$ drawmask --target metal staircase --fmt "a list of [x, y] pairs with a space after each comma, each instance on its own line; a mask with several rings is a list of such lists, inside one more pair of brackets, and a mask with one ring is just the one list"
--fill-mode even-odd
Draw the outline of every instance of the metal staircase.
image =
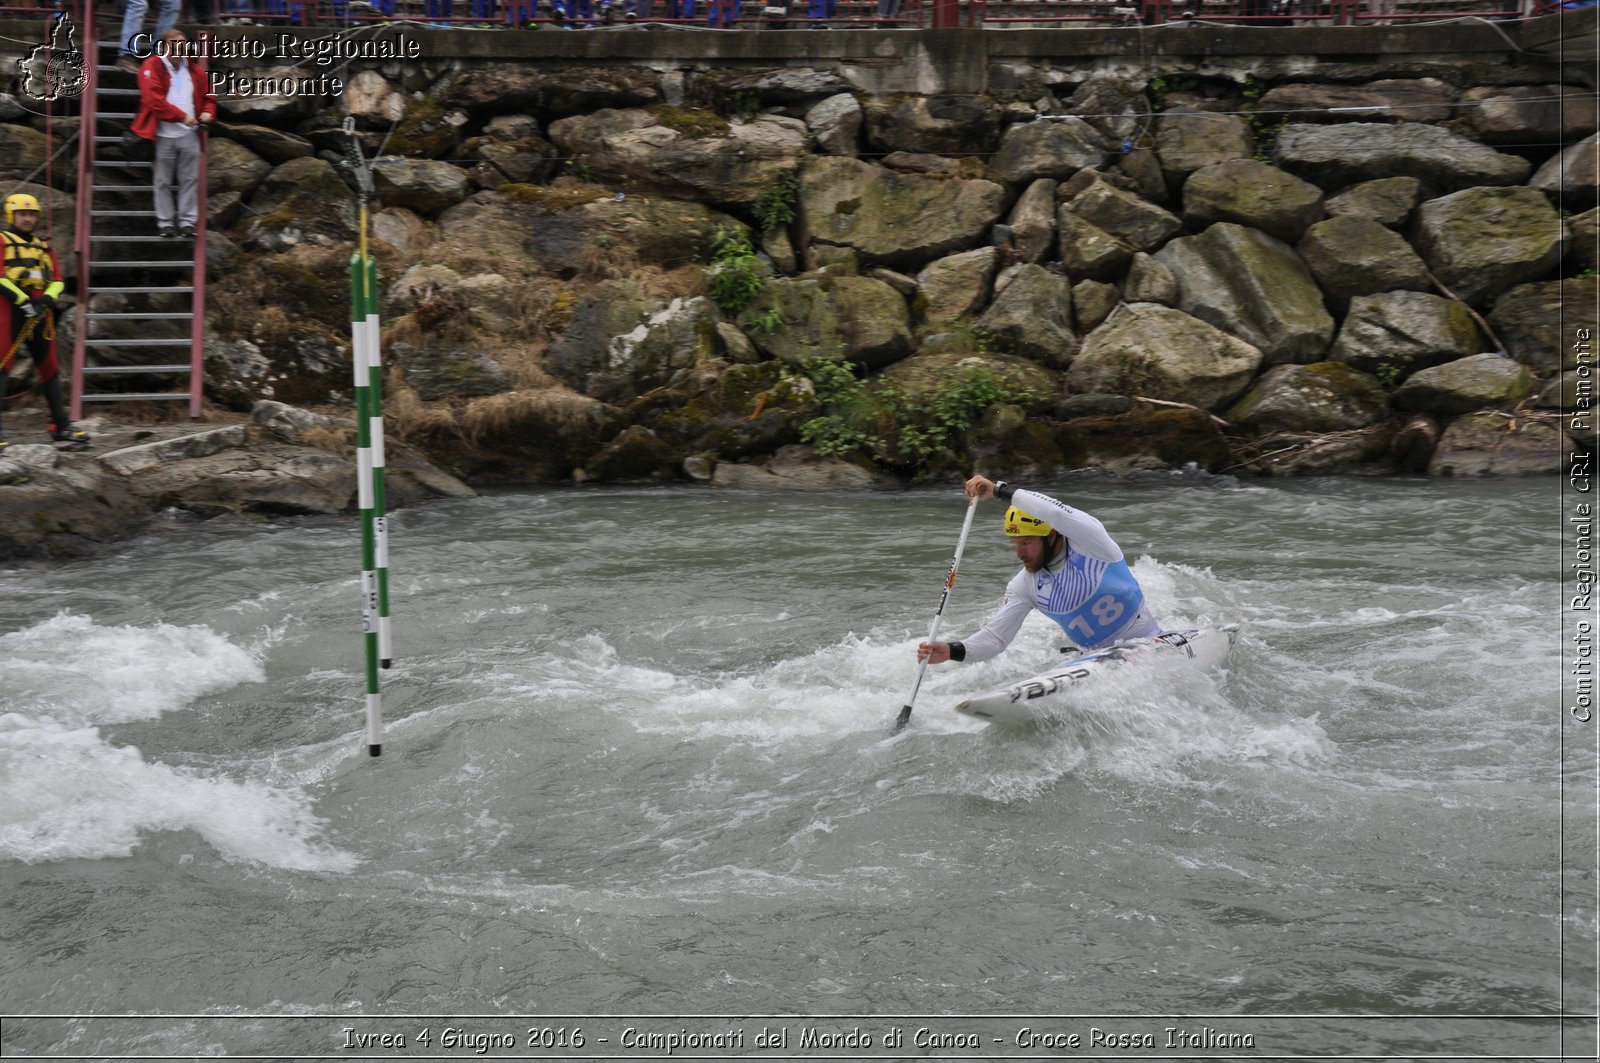
[[204, 305], [206, 209], [206, 151], [200, 151], [197, 232], [195, 239], [164, 239], [156, 233], [153, 203], [153, 163], [124, 158], [121, 134], [137, 113], [139, 95], [135, 76], [115, 66], [118, 42], [99, 40], [93, 0], [81, 4], [83, 40], [93, 43], [94, 58], [85, 71], [83, 123], [80, 127], [75, 242], [80, 292], [73, 341], [71, 417], [79, 420], [87, 403], [117, 401], [185, 401], [191, 418], [199, 417], [203, 395]]

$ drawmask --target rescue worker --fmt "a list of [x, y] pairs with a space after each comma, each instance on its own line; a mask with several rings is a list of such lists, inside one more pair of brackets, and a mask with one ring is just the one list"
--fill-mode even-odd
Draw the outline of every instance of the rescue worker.
[[1121, 641], [1158, 635], [1162, 630], [1145, 604], [1143, 592], [1127, 564], [1122, 551], [1098, 519], [1043, 494], [975, 475], [964, 485], [968, 498], [997, 497], [1011, 502], [1003, 523], [1022, 568], [1009, 582], [1003, 603], [976, 633], [960, 641], [919, 643], [917, 660], [937, 664], [947, 661], [983, 661], [1009, 647], [1030, 610], [1037, 609], [1062, 627], [1067, 636], [1084, 649], [1093, 649]]
[[[16, 359], [24, 355], [33, 359], [40, 386], [49, 408], [51, 438], [58, 442], [87, 443], [90, 436], [71, 427], [64, 401], [56, 347], [57, 302], [65, 287], [55, 255], [48, 240], [36, 232], [42, 215], [38, 199], [26, 193], [15, 193], [6, 197], [3, 204], [5, 227], [0, 233], [4, 243], [4, 271], [0, 281], [0, 313], [6, 318], [0, 333], [8, 346], [0, 355], [0, 395], [4, 395], [6, 380]], [[8, 444], [0, 431], [0, 449]]]

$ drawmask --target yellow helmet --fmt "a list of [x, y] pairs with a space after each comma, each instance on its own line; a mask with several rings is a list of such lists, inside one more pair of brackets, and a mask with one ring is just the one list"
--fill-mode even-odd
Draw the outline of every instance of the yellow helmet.
[[1053, 531], [1050, 525], [1027, 513], [1013, 504], [1008, 509], [1004, 518], [1005, 534], [1010, 537], [1046, 537]]
[[26, 211], [41, 212], [41, 207], [37, 199], [32, 195], [24, 193], [13, 193], [5, 198], [4, 203], [5, 220], [8, 225], [14, 224], [15, 214], [20, 211]]

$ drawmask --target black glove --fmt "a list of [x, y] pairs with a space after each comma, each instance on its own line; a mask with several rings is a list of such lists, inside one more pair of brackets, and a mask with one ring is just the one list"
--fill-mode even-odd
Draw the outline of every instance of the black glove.
[[41, 294], [37, 298], [41, 305], [49, 310], [54, 315], [57, 310], [57, 302], [55, 298], [47, 294]]
[[17, 305], [23, 317], [27, 319], [32, 319], [38, 316], [40, 311], [34, 301], [31, 299]]

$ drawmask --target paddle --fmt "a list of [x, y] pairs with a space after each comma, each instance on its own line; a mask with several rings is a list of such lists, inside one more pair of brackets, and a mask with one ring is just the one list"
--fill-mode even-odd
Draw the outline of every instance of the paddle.
[[[927, 642], [931, 643], [935, 640], [942, 621], [942, 616], [955, 580], [958, 568], [972, 524], [978, 498], [974, 496], [969, 502], [961, 532], [932, 624]], [[914, 684], [907, 702], [902, 708], [892, 728], [891, 735], [899, 733], [908, 723], [918, 691], [928, 664], [927, 660], [921, 660], [918, 666]]]

